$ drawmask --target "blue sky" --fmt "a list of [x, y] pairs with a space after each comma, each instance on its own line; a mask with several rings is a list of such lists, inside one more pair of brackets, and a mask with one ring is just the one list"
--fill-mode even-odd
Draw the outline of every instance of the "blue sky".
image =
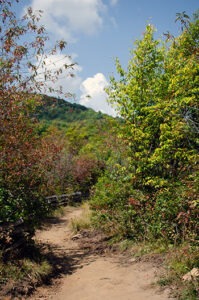
[[[132, 48], [135, 40], [141, 38], [148, 21], [155, 26], [157, 30], [156, 36], [161, 37], [163, 33], [168, 31], [177, 36], [180, 32], [180, 26], [175, 23], [176, 13], [184, 11], [191, 16], [193, 12], [199, 8], [199, 0], [193, 0], [108, 0], [21, 0], [19, 10], [21, 13], [25, 6], [31, 6], [35, 9], [41, 9], [45, 12], [42, 21], [50, 35], [52, 42], [62, 38], [69, 42], [65, 53], [72, 55], [73, 60], [79, 64], [74, 71], [76, 76], [72, 79], [67, 77], [59, 80], [65, 90], [76, 94], [76, 101], [93, 109], [102, 111], [110, 114], [114, 114], [113, 110], [106, 104], [106, 95], [103, 88], [108, 84], [110, 75], [115, 74], [114, 58], [117, 57], [125, 68], [130, 57], [129, 52]], [[61, 56], [57, 56], [55, 62], [59, 60]], [[88, 99], [87, 95], [91, 95]]]

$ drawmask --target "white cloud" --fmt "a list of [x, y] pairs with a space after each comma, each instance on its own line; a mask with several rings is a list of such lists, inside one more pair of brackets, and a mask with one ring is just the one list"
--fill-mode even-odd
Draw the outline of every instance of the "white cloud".
[[118, 2], [118, 0], [110, 0], [110, 4], [111, 6], [115, 6]]
[[[43, 82], [48, 89], [51, 88], [55, 90], [58, 90], [61, 85], [63, 89], [63, 93], [67, 94], [68, 93], [74, 94], [78, 90], [82, 80], [78, 73], [82, 71], [82, 67], [78, 65], [74, 65], [73, 68], [64, 69], [62, 65], [67, 64], [68, 65], [73, 64], [75, 56], [73, 54], [73, 58], [67, 57], [66, 58], [64, 54], [58, 54], [54, 55], [49, 55], [45, 60], [45, 66], [38, 69], [38, 73], [37, 80]], [[52, 74], [60, 69], [62, 67], [62, 71], [55, 81], [50, 80], [45, 81], [45, 77], [44, 75], [49, 72]], [[70, 75], [73, 74], [72, 76]]]
[[104, 92], [104, 88], [108, 86], [108, 83], [105, 77], [102, 73], [98, 73], [92, 77], [90, 77], [83, 81], [80, 87], [80, 89], [82, 93], [80, 97], [80, 104], [81, 104], [94, 109], [96, 111], [100, 111], [104, 113], [106, 113], [110, 115], [116, 115], [114, 110], [107, 102], [107, 95], [105, 91]]
[[102, 26], [103, 22], [102, 13], [106, 10], [106, 6], [102, 0], [39, 0], [32, 0], [32, 6], [34, 10], [43, 10], [43, 16], [42, 21], [45, 25], [48, 31], [53, 32], [51, 33], [56, 34], [57, 38], [63, 38], [69, 41], [73, 40], [74, 33], [79, 32], [77, 33], [91, 34], [95, 33]]

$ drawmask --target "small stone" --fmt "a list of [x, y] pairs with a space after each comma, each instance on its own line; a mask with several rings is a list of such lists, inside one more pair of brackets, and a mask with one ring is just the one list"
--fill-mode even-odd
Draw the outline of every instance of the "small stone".
[[81, 234], [77, 234], [71, 237], [73, 238], [70, 239], [75, 240], [79, 239], [83, 236]]
[[131, 263], [133, 263], [137, 261], [137, 259], [136, 258], [132, 258], [128, 261]]
[[198, 268], [194, 268], [189, 272], [187, 273], [182, 277], [183, 281], [189, 281], [196, 280], [199, 276], [199, 270]]

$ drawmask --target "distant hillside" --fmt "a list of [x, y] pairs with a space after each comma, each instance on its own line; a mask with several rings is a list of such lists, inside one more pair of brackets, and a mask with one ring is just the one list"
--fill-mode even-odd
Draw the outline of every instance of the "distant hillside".
[[102, 119], [108, 117], [108, 116], [103, 114], [100, 112], [95, 112], [95, 111], [91, 109], [76, 103], [71, 103], [64, 100], [55, 98], [56, 97], [43, 96], [43, 99], [42, 106], [40, 106], [38, 112], [38, 116], [39, 120], [48, 122], [59, 121], [66, 123], [70, 123], [78, 121], [87, 120], [93, 120]]
[[37, 114], [40, 122], [39, 133], [44, 134], [49, 130], [58, 129], [62, 136], [67, 142], [67, 150], [74, 155], [88, 155], [95, 156], [97, 160], [107, 160], [111, 152], [110, 145], [107, 147], [107, 143], [114, 143], [114, 139], [116, 138], [115, 128], [119, 125], [121, 125], [122, 120], [119, 118], [114, 118], [110, 116], [85, 107], [76, 103], [72, 103], [65, 101], [65, 100], [47, 96], [43, 96], [42, 106], [39, 107]]

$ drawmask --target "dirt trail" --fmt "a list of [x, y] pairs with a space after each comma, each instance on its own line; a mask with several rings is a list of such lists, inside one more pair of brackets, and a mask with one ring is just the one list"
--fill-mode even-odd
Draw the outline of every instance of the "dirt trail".
[[78, 241], [71, 239], [71, 232], [69, 224], [71, 219], [81, 215], [81, 208], [68, 208], [66, 214], [58, 220], [52, 219], [50, 224], [44, 229], [36, 233], [36, 241], [50, 245], [52, 262], [57, 264], [57, 269], [59, 269], [61, 276], [53, 281], [52, 285], [40, 287], [33, 296], [28, 299], [41, 300], [47, 299], [54, 300], [108, 300], [164, 300], [171, 299], [166, 291], [160, 293], [153, 285], [155, 281], [155, 277], [157, 270], [151, 263], [141, 262], [135, 262], [131, 257], [124, 259], [124, 257], [118, 254], [104, 254], [102, 255], [88, 252], [84, 249], [80, 248]]

